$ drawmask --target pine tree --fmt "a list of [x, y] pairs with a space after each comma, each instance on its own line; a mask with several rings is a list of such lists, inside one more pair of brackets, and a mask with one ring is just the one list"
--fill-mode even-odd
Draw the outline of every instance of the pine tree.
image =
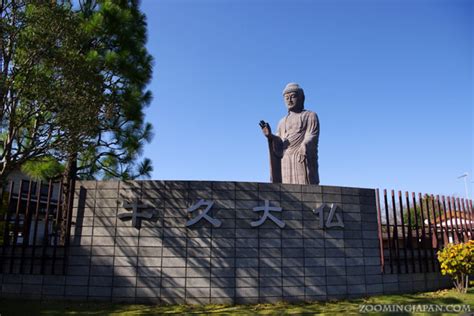
[[[114, 1], [108, 0], [96, 1], [79, 1], [80, 9], [78, 13], [81, 19], [80, 28], [88, 39], [84, 44], [82, 51], [89, 64], [94, 66], [97, 74], [101, 77], [102, 93], [98, 95], [97, 122], [95, 134], [91, 135], [81, 130], [68, 130], [67, 138], [71, 140], [70, 145], [65, 151], [67, 153], [65, 169], [63, 175], [64, 201], [63, 216], [66, 216], [67, 209], [71, 202], [66, 200], [74, 190], [74, 180], [78, 177], [90, 179], [98, 176], [105, 179], [113, 178], [132, 179], [141, 176], [149, 176], [152, 169], [150, 160], [146, 159], [136, 167], [135, 161], [141, 153], [143, 145], [151, 139], [151, 124], [145, 123], [143, 109], [151, 101], [151, 93], [145, 89], [152, 75], [152, 59], [145, 48], [146, 38], [146, 25], [145, 16], [140, 12], [138, 1]], [[64, 237], [67, 230], [64, 223], [60, 233]]]
[[103, 77], [103, 86], [102, 105], [99, 112], [99, 124], [97, 133], [95, 137], [90, 137], [82, 143], [81, 155], [77, 157], [78, 162], [77, 173], [81, 178], [94, 178], [98, 176], [105, 179], [112, 178], [131, 179], [143, 175], [149, 175], [152, 169], [150, 161], [146, 159], [138, 166], [134, 164], [142, 149], [143, 145], [151, 139], [151, 124], [145, 123], [143, 110], [151, 100], [151, 93], [145, 89], [152, 75], [152, 59], [145, 48], [146, 40], [146, 25], [145, 16], [140, 12], [138, 1], [113, 1], [109, 0], [97, 1], [86, 0], [80, 2], [80, 13], [83, 20], [82, 27], [90, 38], [85, 49], [90, 62], [97, 66], [99, 72]]
[[[131, 179], [142, 175], [148, 176], [152, 169], [149, 159], [137, 164], [143, 145], [151, 139], [151, 124], [145, 123], [143, 109], [151, 101], [151, 93], [145, 89], [152, 75], [152, 59], [145, 48], [146, 38], [146, 22], [137, 1], [114, 0], [54, 1], [2, 1], [0, 9], [2, 35], [0, 60], [1, 64], [0, 92], [1, 112], [0, 178], [5, 179], [8, 172], [28, 163], [23, 169], [40, 175], [53, 176], [47, 169], [48, 164], [60, 171], [57, 164], [64, 166], [62, 177], [65, 197], [72, 197], [75, 178], [109, 178]], [[64, 197], [63, 211], [65, 217], [70, 201]], [[63, 243], [67, 227], [61, 227]]]

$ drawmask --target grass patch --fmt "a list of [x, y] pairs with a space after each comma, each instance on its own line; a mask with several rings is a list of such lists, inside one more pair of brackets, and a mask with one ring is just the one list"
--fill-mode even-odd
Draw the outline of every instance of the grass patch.
[[[22, 315], [151, 315], [182, 314], [205, 315], [211, 314], [228, 315], [297, 315], [304, 314], [308, 315], [353, 314], [359, 313], [359, 305], [364, 304], [399, 304], [403, 305], [414, 304], [435, 304], [439, 305], [462, 304], [470, 305], [471, 311], [474, 312], [474, 291], [472, 287], [467, 294], [459, 294], [454, 290], [446, 290], [425, 293], [398, 295], [386, 295], [367, 298], [326, 302], [320, 302], [296, 304], [285, 303], [246, 305], [206, 305], [202, 306], [196, 305], [171, 305], [167, 306], [105, 303], [91, 302], [56, 301], [28, 301], [12, 299], [0, 299], [0, 312], [1, 316]], [[410, 315], [410, 313], [404, 313], [400, 315]]]

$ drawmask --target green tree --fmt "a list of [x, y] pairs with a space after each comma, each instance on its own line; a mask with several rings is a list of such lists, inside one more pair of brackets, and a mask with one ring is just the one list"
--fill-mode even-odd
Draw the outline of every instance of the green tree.
[[[412, 198], [410, 201], [410, 206], [409, 210], [404, 204], [404, 209], [403, 218], [405, 224], [411, 223], [413, 227], [416, 223], [420, 228], [423, 222], [429, 218], [432, 222], [434, 220], [433, 215], [433, 200], [430, 195], [426, 194], [421, 199], [422, 206], [417, 198], [416, 203], [416, 207], [414, 207]], [[439, 211], [435, 202], [435, 208], [436, 212]], [[438, 213], [434, 214], [437, 215]]]
[[53, 157], [65, 166], [65, 178], [119, 178], [128, 179], [149, 174], [152, 170], [150, 161], [146, 159], [137, 165], [136, 161], [144, 144], [151, 139], [151, 125], [144, 122], [143, 108], [151, 101], [151, 93], [144, 88], [151, 77], [151, 57], [145, 49], [146, 35], [146, 23], [136, 1], [78, 1], [76, 8], [71, 1], [52, 2], [25, 1], [3, 1], [0, 8], [2, 33], [1, 78], [1, 120], [0, 177], [30, 160], [41, 162], [43, 157]]
[[64, 165], [58, 162], [56, 158], [49, 156], [51, 157], [41, 157], [43, 158], [29, 160], [21, 166], [21, 171], [32, 179], [37, 181], [40, 180], [58, 180], [64, 171]]
[[25, 170], [40, 177], [45, 176], [52, 177], [51, 170], [58, 172], [58, 165], [64, 165], [63, 177], [64, 195], [68, 196], [74, 188], [69, 185], [78, 177], [88, 179], [99, 177], [128, 179], [149, 175], [152, 169], [150, 161], [146, 159], [137, 164], [143, 145], [151, 139], [151, 125], [144, 122], [144, 108], [151, 101], [151, 93], [145, 89], [152, 72], [152, 59], [145, 48], [146, 38], [146, 21], [139, 9], [138, 1], [113, 0], [55, 1], [25, 1], [2, 1], [0, 11], [2, 15], [1, 70], [1, 117], [0, 176], [4, 179], [8, 172], [23, 165]]
[[[144, 144], [150, 141], [152, 134], [151, 124], [144, 122], [144, 107], [148, 105], [151, 100], [151, 93], [145, 88], [152, 76], [152, 59], [145, 48], [146, 40], [146, 23], [145, 16], [140, 12], [138, 1], [86, 0], [79, 2], [79, 14], [82, 20], [81, 28], [89, 39], [85, 44], [84, 48], [88, 61], [96, 67], [96, 71], [102, 76], [102, 93], [99, 98], [101, 102], [98, 113], [99, 122], [96, 134], [91, 137], [87, 136], [80, 141], [80, 148], [73, 148], [66, 167], [67, 172], [77, 167], [77, 175], [82, 178], [114, 178], [129, 179], [149, 175], [152, 170], [150, 161], [146, 159], [137, 165], [136, 161], [142, 150]], [[77, 133], [69, 137], [75, 138], [82, 133]], [[82, 153], [75, 157], [74, 152]], [[73, 171], [68, 178], [74, 175]]]
[[[1, 112], [0, 178], [4, 179], [11, 170], [16, 169], [29, 161], [41, 162], [45, 157], [54, 157], [59, 161], [63, 161], [65, 149], [71, 145], [70, 131], [80, 130], [83, 135], [92, 136], [96, 134], [98, 118], [96, 100], [102, 88], [96, 69], [86, 62], [86, 57], [76, 52], [85, 38], [79, 31], [80, 20], [71, 10], [69, 5], [52, 2], [26, 1], [3, 1], [1, 6], [3, 32], [1, 58], [2, 67], [1, 96]], [[79, 108], [81, 115], [77, 115]]]
[[[52, 12], [46, 12], [48, 23], [41, 25], [41, 29], [35, 31], [27, 27], [29, 22], [28, 1], [2, 1], [0, 8], [1, 47], [0, 52], [0, 153], [0, 176], [3, 181], [8, 173], [30, 159], [41, 157], [45, 155], [55, 142], [60, 140], [59, 136], [59, 130], [52, 124], [53, 118], [48, 108], [51, 102], [45, 102], [48, 98], [48, 90], [44, 80], [48, 78], [48, 70], [45, 61], [51, 58], [48, 51], [42, 48], [29, 51], [25, 49], [24, 44], [34, 41], [47, 44], [47, 39], [58, 36], [52, 33], [57, 30], [58, 21]], [[35, 37], [40, 31], [44, 37]]]
[[[96, 120], [89, 125], [94, 129], [85, 129], [75, 123], [75, 117], [66, 117], [60, 125], [68, 144], [60, 151], [65, 154], [63, 180], [64, 203], [63, 208], [63, 218], [65, 218], [70, 203], [67, 199], [74, 190], [74, 180], [78, 177], [88, 179], [99, 177], [107, 179], [111, 178], [130, 179], [142, 176], [149, 176], [152, 169], [150, 160], [146, 159], [137, 165], [136, 161], [141, 154], [143, 145], [151, 139], [151, 124], [144, 122], [144, 107], [148, 105], [151, 99], [151, 93], [145, 89], [152, 75], [152, 59], [145, 48], [146, 38], [146, 25], [145, 16], [140, 12], [138, 1], [110, 0], [87, 0], [78, 2], [79, 9], [73, 12], [80, 22], [76, 29], [80, 34], [74, 36], [82, 39], [75, 55], [91, 69], [97, 78], [98, 90], [94, 91], [93, 98], [78, 98], [74, 93], [68, 97], [70, 103], [79, 105], [86, 100], [96, 112], [94, 116]], [[73, 77], [70, 83], [72, 87], [79, 85], [90, 76], [86, 71], [84, 76]], [[67, 230], [66, 220], [61, 228], [61, 235], [64, 237]]]

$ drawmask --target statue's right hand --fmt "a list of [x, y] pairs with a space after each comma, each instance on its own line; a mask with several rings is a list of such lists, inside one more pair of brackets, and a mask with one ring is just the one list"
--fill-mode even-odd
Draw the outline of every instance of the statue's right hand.
[[260, 125], [262, 129], [263, 134], [268, 138], [270, 138], [272, 134], [270, 125], [267, 123], [261, 120]]

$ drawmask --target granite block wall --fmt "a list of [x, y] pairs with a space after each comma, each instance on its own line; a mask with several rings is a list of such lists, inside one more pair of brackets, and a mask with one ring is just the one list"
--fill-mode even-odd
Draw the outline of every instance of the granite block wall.
[[[423, 273], [403, 275], [381, 273], [376, 211], [374, 190], [341, 187], [289, 185], [262, 183], [171, 181], [98, 182], [89, 181], [78, 183], [74, 208], [71, 241], [65, 275], [40, 275], [0, 274], [1, 292], [2, 297], [21, 296], [42, 299], [67, 299], [155, 303], [248, 303], [285, 301], [308, 301], [359, 297], [388, 293], [403, 293], [438, 289], [450, 285], [450, 281], [436, 273]], [[269, 211], [264, 221], [265, 205]]]

